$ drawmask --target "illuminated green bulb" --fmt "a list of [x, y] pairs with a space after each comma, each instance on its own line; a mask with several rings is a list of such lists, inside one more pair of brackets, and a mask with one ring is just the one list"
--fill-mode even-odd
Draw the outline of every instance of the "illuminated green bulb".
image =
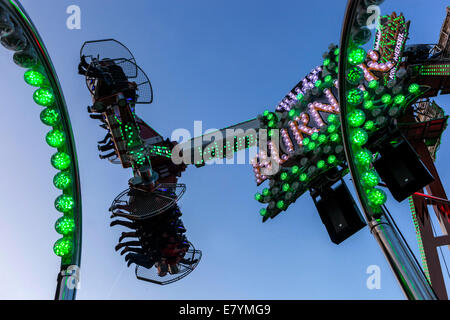
[[305, 96], [301, 93], [300, 92], [297, 96], [297, 100], [300, 101], [302, 101], [304, 97]]
[[264, 188], [266, 189], [263, 189], [262, 193], [265, 197], [266, 196], [270, 195], [270, 190], [268, 188]]
[[318, 160], [317, 166], [319, 169], [323, 169], [324, 168], [326, 163], [325, 162], [324, 160], [320, 160], [319, 162]]
[[328, 123], [334, 123], [338, 121], [338, 116], [334, 114], [330, 114], [327, 118]]
[[320, 134], [318, 139], [319, 143], [323, 144], [323, 143], [327, 142], [328, 139], [326, 135], [324, 134]]
[[373, 207], [378, 207], [386, 203], [387, 197], [384, 191], [379, 189], [371, 189], [373, 190], [369, 191], [368, 196], [369, 205]]
[[58, 148], [64, 145], [65, 141], [65, 135], [63, 131], [56, 129], [54, 129], [47, 133], [46, 137], [46, 141], [49, 146], [56, 148]]
[[315, 141], [316, 140], [318, 139], [319, 135], [317, 132], [314, 132], [311, 136], [311, 140]]
[[268, 121], [269, 120], [272, 120], [274, 118], [274, 114], [273, 113], [269, 113], [267, 116]]
[[324, 79], [325, 83], [330, 84], [328, 83], [332, 82], [333, 79], [331, 75], [327, 75]]
[[402, 104], [406, 99], [406, 97], [402, 94], [397, 95], [394, 99], [394, 103], [397, 104]]
[[308, 150], [310, 150], [310, 151], [314, 149], [315, 149], [316, 145], [316, 143], [314, 142], [310, 142], [307, 146]]
[[75, 223], [73, 218], [67, 217], [62, 217], [58, 219], [55, 224], [55, 230], [60, 234], [66, 236], [70, 234], [72, 234], [75, 229]]
[[361, 68], [357, 67], [352, 67], [347, 73], [347, 79], [349, 83], [354, 85], [358, 84], [361, 80], [363, 76], [363, 71]]
[[375, 89], [378, 88], [379, 84], [380, 83], [376, 80], [373, 80], [368, 83], [368, 87], [371, 89]]
[[40, 106], [49, 107], [53, 105], [55, 101], [55, 98], [53, 93], [51, 89], [47, 88], [43, 88], [36, 90], [33, 96], [34, 101]]
[[366, 58], [366, 52], [364, 49], [360, 48], [356, 48], [351, 50], [350, 49], [348, 56], [348, 62], [353, 65], [358, 65], [364, 62]]
[[361, 146], [367, 143], [368, 138], [368, 134], [367, 133], [364, 129], [360, 128], [353, 130], [351, 134], [351, 141], [356, 145]]
[[330, 155], [327, 160], [329, 164], [333, 165], [336, 164], [337, 160], [337, 157], [334, 155]]
[[334, 51], [334, 55], [337, 56], [338, 56], [340, 51], [339, 48], [336, 48]]
[[275, 122], [276, 121], [272, 120], [270, 122], [269, 120], [268, 126], [271, 128], [275, 127]]
[[53, 183], [55, 187], [61, 190], [65, 190], [66, 189], [70, 186], [72, 182], [72, 178], [70, 173], [65, 171], [57, 173], [53, 179]]
[[66, 195], [60, 195], [55, 201], [55, 207], [58, 211], [63, 213], [67, 213], [73, 209], [75, 204], [75, 203], [72, 196]]
[[340, 135], [338, 133], [334, 133], [330, 135], [330, 139], [332, 142], [336, 142], [340, 141]]
[[291, 168], [291, 172], [294, 174], [297, 174], [299, 170], [299, 167], [298, 166], [294, 166]]
[[284, 201], [283, 200], [279, 200], [277, 203], [277, 208], [279, 209], [283, 209], [285, 205]]
[[286, 192], [290, 190], [290, 185], [288, 183], [284, 183], [286, 184], [283, 184], [282, 188], [284, 192], [285, 191]]
[[59, 112], [55, 109], [49, 108], [47, 108], [41, 111], [40, 117], [41, 121], [46, 125], [51, 126], [56, 126], [60, 121], [60, 116]]
[[57, 169], [63, 171], [61, 170], [65, 170], [70, 166], [71, 160], [69, 155], [63, 152], [57, 152], [52, 156], [51, 161], [52, 166]]
[[315, 82], [315, 87], [320, 88], [322, 85], [323, 83], [320, 79]]
[[302, 142], [304, 144], [302, 145], [307, 145], [311, 142], [310, 138], [304, 138]]
[[37, 71], [32, 70], [28, 70], [24, 75], [24, 79], [26, 83], [32, 86], [39, 87], [41, 87], [44, 83], [46, 80], [45, 76], [39, 72]]
[[356, 109], [348, 115], [348, 119], [350, 126], [354, 127], [358, 127], [364, 124], [366, 118], [365, 114], [362, 110]]
[[418, 94], [420, 91], [420, 86], [418, 84], [414, 83], [409, 86], [408, 91], [413, 94]]
[[356, 161], [360, 166], [366, 167], [369, 166], [372, 161], [373, 157], [372, 153], [368, 150], [367, 149], [363, 149], [359, 151], [355, 154]]
[[288, 174], [286, 172], [283, 172], [283, 174], [282, 172], [280, 176], [281, 180], [285, 181], [283, 180], [286, 180], [288, 178]]
[[337, 126], [333, 124], [332, 124], [328, 126], [327, 130], [330, 134], [336, 132], [337, 128]]
[[330, 64], [331, 60], [329, 58], [325, 58], [327, 59], [324, 59], [323, 65], [326, 66], [328, 66]]
[[359, 89], [351, 89], [347, 94], [347, 99], [348, 103], [354, 106], [356, 106], [362, 103], [363, 101], [364, 96], [361, 90]]
[[306, 173], [302, 173], [301, 175], [300, 173], [299, 180], [302, 182], [306, 181], [308, 177]]
[[364, 125], [364, 128], [369, 131], [371, 131], [375, 129], [375, 123], [372, 121], [371, 120], [367, 121]]
[[265, 217], [267, 213], [267, 209], [266, 208], [262, 208], [259, 212], [261, 216]]
[[374, 108], [374, 104], [372, 100], [368, 100], [364, 102], [364, 109], [368, 110], [372, 110]]
[[266, 117], [268, 116], [270, 112], [268, 111], [270, 110], [266, 110], [263, 112], [263, 116]]
[[392, 96], [389, 94], [384, 94], [381, 99], [383, 103], [383, 104], [387, 105], [391, 103], [392, 101]]
[[260, 201], [262, 199], [262, 195], [260, 193], [256, 193], [254, 197], [256, 199], [254, 200]]
[[53, 248], [54, 253], [58, 256], [63, 257], [67, 257], [71, 255], [73, 247], [72, 241], [73, 240], [67, 237], [64, 237], [56, 241]]
[[378, 185], [380, 181], [380, 179], [377, 173], [373, 170], [366, 170], [361, 176], [361, 181], [363, 185], [369, 188], [372, 188]]
[[296, 115], [296, 110], [295, 109], [291, 109], [288, 114], [290, 118], [294, 118]]

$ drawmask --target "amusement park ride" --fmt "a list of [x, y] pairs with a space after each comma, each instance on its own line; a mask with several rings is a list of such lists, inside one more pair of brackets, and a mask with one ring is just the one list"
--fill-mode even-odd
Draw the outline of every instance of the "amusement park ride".
[[[122, 43], [111, 39], [85, 42], [81, 50], [79, 72], [84, 77], [93, 102], [88, 108], [91, 118], [99, 120], [107, 135], [99, 143], [100, 157], [134, 171], [126, 189], [115, 198], [110, 208], [114, 225], [122, 225], [135, 230], [122, 235], [116, 250], [123, 248], [128, 264], [135, 263], [137, 279], [163, 285], [177, 281], [193, 271], [201, 260], [201, 254], [187, 238], [177, 203], [187, 188], [177, 180], [190, 164], [200, 168], [213, 159], [233, 157], [234, 153], [247, 148], [258, 146], [258, 154], [252, 163], [257, 185], [268, 184], [254, 199], [265, 205], [260, 212], [263, 222], [275, 218], [308, 190], [333, 243], [339, 244], [367, 225], [379, 244], [407, 299], [448, 299], [438, 253], [438, 247], [450, 246], [450, 205], [434, 163], [448, 116], [431, 98], [450, 91], [450, 6], [437, 45], [407, 45], [410, 22], [401, 14], [394, 13], [380, 17], [373, 46], [368, 45], [373, 33], [366, 27], [369, 6], [381, 4], [383, 0], [349, 0], [339, 46], [331, 45], [323, 57], [323, 63], [314, 69], [293, 88], [273, 110], [267, 110], [256, 118], [179, 144], [163, 138], [136, 114], [137, 105], [153, 103], [153, 91], [150, 81], [129, 50]], [[36, 103], [42, 106], [41, 121], [52, 129], [46, 136], [47, 144], [57, 149], [50, 162], [57, 171], [53, 184], [63, 192], [55, 201], [55, 208], [63, 214], [54, 227], [63, 237], [54, 244], [54, 252], [62, 259], [55, 299], [75, 299], [78, 280], [81, 252], [81, 198], [76, 150], [66, 104], [53, 66], [36, 28], [18, 1], [0, 0], [0, 33], [2, 46], [14, 51], [13, 62], [26, 69], [25, 82], [38, 88], [33, 97]], [[400, 233], [385, 204], [388, 191], [397, 202], [409, 200], [422, 261], [422, 269]], [[343, 179], [350, 172], [360, 206], [356, 205]], [[444, 235], [435, 237], [429, 211], [431, 205]], [[131, 236], [135, 241], [121, 242]]]

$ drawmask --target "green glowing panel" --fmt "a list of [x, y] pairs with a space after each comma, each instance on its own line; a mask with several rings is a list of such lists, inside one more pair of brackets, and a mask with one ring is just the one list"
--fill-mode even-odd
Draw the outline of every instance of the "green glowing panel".
[[61, 170], [66, 170], [70, 165], [71, 164], [71, 160], [69, 155], [63, 152], [57, 152], [52, 156], [51, 161], [52, 166], [57, 169], [63, 171]]
[[64, 171], [57, 174], [56, 174], [53, 180], [53, 183], [55, 187], [61, 190], [64, 190], [71, 186], [72, 181], [72, 178], [70, 173], [66, 171]]
[[60, 234], [66, 236], [73, 233], [75, 229], [75, 222], [73, 218], [69, 217], [61, 217], [56, 221], [55, 226], [55, 230]]
[[53, 248], [54, 253], [58, 256], [63, 257], [67, 257], [71, 255], [72, 253], [73, 246], [72, 241], [73, 240], [67, 237], [64, 237], [56, 241]]
[[63, 131], [56, 129], [52, 130], [46, 135], [46, 141], [48, 145], [55, 148], [59, 148], [64, 145], [65, 141], [65, 135]]
[[53, 105], [55, 101], [55, 97], [51, 89], [47, 88], [42, 88], [37, 90], [36, 90], [33, 96], [34, 101], [40, 106], [49, 107]]

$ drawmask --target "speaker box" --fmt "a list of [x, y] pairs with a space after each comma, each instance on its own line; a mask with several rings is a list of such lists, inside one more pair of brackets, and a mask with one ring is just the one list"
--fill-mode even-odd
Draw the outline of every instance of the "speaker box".
[[396, 145], [388, 145], [380, 151], [381, 157], [374, 162], [374, 166], [380, 177], [387, 186], [394, 198], [400, 202], [404, 200], [414, 193], [431, 183], [434, 179], [430, 172], [423, 163], [417, 153], [404, 138]]
[[313, 199], [321, 219], [327, 230], [331, 240], [334, 244], [339, 244], [363, 228], [366, 224], [353, 198], [344, 182], [342, 182], [334, 188], [330, 188], [327, 192], [314, 196]]

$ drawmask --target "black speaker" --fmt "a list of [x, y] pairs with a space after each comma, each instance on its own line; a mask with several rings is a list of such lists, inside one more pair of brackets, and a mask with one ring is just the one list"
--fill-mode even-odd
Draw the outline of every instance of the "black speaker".
[[374, 162], [374, 166], [380, 177], [387, 186], [393, 196], [397, 201], [401, 202], [414, 193], [431, 183], [434, 179], [430, 172], [423, 163], [418, 155], [406, 139], [402, 138], [399, 143], [394, 144], [390, 144], [381, 149], [380, 154], [381, 157]]
[[327, 230], [331, 240], [334, 244], [339, 244], [363, 228], [366, 224], [358, 208], [345, 183], [342, 181], [334, 188], [328, 188], [328, 190], [314, 196], [313, 199], [321, 219]]

